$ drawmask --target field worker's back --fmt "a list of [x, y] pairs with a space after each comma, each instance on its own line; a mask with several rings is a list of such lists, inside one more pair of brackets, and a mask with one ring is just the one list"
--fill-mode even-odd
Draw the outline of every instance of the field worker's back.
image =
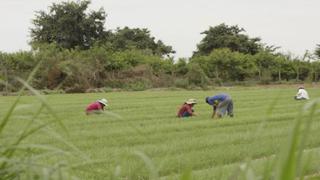
[[228, 97], [230, 96], [227, 94], [219, 94], [212, 97], [209, 97], [207, 101], [209, 101], [207, 103], [211, 105], [214, 105], [215, 101], [222, 102], [223, 101]]
[[301, 88], [298, 90], [297, 97], [299, 99], [309, 99], [309, 96], [306, 90]]
[[103, 110], [103, 106], [98, 102], [94, 102], [94, 103], [89, 104], [86, 109], [86, 112], [96, 111]]
[[188, 104], [185, 103], [179, 110], [177, 116], [180, 117], [184, 117], [184, 116], [186, 113], [190, 116], [194, 115], [193, 114], [192, 105]]

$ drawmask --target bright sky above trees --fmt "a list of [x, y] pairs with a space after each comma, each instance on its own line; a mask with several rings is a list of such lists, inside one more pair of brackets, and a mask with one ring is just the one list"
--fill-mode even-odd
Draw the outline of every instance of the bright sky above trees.
[[[108, 14], [106, 21], [106, 28], [111, 29], [127, 26], [132, 27], [147, 28], [151, 31], [151, 35], [162, 40], [165, 44], [172, 45], [177, 52], [175, 57], [190, 57], [195, 50], [197, 45], [203, 37], [200, 33], [208, 29], [209, 26], [214, 26], [224, 23], [231, 25], [237, 25], [244, 28], [251, 37], [260, 37], [262, 41], [270, 45], [282, 46], [281, 51], [285, 52], [290, 51], [297, 55], [302, 55], [306, 49], [313, 51], [320, 42], [320, 25], [318, 21], [320, 14], [318, 7], [320, 7], [320, 1], [316, 0], [228, 0], [221, 1], [215, 0], [189, 0], [191, 1], [177, 0], [111, 0], [104, 1], [98, 0], [93, 0], [89, 8], [96, 10], [102, 6]], [[9, 52], [31, 49], [28, 44], [30, 34], [29, 29], [32, 25], [31, 22], [37, 10], [47, 10], [47, 7], [54, 2], [61, 2], [61, 0], [30, 0], [26, 1], [14, 0], [1, 0], [0, 13], [0, 20], [2, 23], [0, 30], [0, 51]]]

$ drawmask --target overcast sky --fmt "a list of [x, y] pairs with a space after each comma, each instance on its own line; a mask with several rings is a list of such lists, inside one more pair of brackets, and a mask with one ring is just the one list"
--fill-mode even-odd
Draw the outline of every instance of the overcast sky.
[[[237, 25], [244, 28], [250, 37], [260, 37], [265, 44], [280, 46], [282, 52], [291, 52], [297, 55], [302, 55], [307, 49], [313, 51], [318, 43], [320, 45], [320, 0], [209, 0], [92, 0], [89, 9], [96, 10], [103, 6], [108, 15], [105, 25], [106, 29], [114, 29], [120, 27], [128, 26], [132, 28], [147, 28], [151, 31], [151, 35], [162, 40], [165, 44], [173, 46], [177, 53], [174, 57], [190, 57], [203, 36], [199, 34], [210, 27], [224, 23], [231, 25]], [[0, 51], [5, 52], [13, 52], [21, 50], [29, 50], [30, 33], [29, 28], [32, 27], [31, 21], [35, 16], [35, 11], [42, 10], [48, 10], [48, 7], [54, 2], [61, 2], [61, 0], [0, 0], [0, 20], [1, 24], [0, 33]]]

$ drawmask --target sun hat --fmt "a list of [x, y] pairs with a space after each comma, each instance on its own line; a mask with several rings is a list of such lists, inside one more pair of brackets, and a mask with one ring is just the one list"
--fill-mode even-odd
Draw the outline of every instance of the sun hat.
[[103, 99], [98, 100], [98, 102], [106, 106], [109, 106], [107, 105], [108, 101], [107, 100], [103, 98]]
[[197, 103], [195, 99], [189, 99], [184, 103], [189, 104], [196, 104]]

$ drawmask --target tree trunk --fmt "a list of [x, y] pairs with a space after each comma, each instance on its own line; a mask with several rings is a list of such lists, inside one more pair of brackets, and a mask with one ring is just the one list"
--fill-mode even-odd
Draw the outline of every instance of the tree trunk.
[[4, 69], [5, 79], [5, 94], [8, 95], [8, 73], [6, 68]]
[[279, 68], [278, 75], [278, 81], [281, 81], [281, 70]]
[[219, 74], [217, 65], [215, 68], [216, 78], [219, 79]]
[[259, 80], [261, 81], [262, 78], [261, 77], [262, 75], [260, 67], [258, 71]]

